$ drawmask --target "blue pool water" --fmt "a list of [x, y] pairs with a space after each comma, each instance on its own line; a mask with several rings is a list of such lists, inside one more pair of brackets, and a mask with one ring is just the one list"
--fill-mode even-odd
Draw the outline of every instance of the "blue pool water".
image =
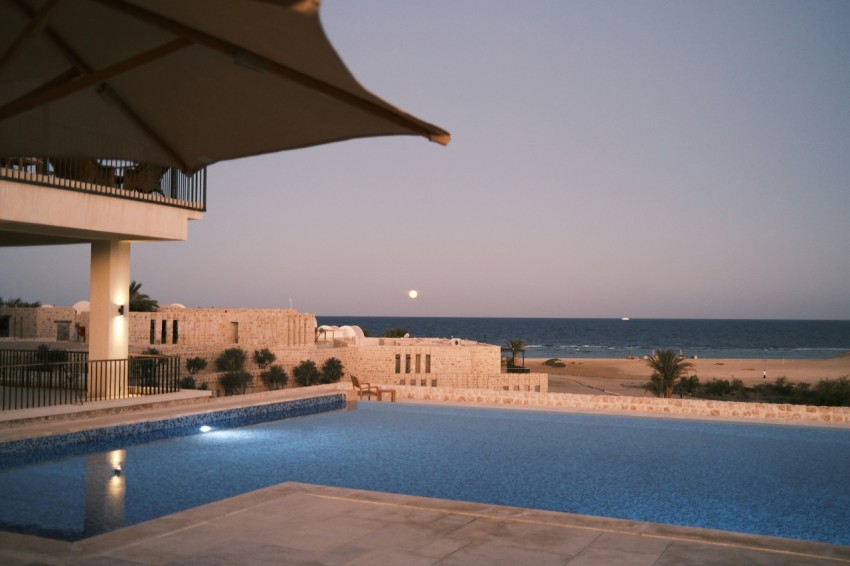
[[788, 537], [849, 545], [850, 537], [850, 430], [758, 425], [429, 406], [362, 403], [357, 411], [340, 411], [129, 446], [122, 451], [81, 454], [43, 462], [9, 465], [0, 471], [0, 528], [74, 540], [289, 480], [310, 483], [515, 506]]

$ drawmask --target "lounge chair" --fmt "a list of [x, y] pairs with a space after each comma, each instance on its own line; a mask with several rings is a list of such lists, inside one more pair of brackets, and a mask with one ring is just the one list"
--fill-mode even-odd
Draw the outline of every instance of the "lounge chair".
[[378, 401], [381, 401], [384, 394], [389, 394], [392, 402], [395, 402], [395, 390], [389, 389], [383, 389], [377, 386], [372, 385], [368, 383], [361, 383], [357, 377], [351, 374], [349, 374], [354, 389], [361, 399], [365, 394], [370, 401], [372, 395], [375, 395]]
[[371, 396], [374, 395], [380, 400], [380, 388], [367, 383], [361, 383], [357, 377], [350, 373], [350, 378], [354, 389], [360, 398], [364, 396], [371, 400]]

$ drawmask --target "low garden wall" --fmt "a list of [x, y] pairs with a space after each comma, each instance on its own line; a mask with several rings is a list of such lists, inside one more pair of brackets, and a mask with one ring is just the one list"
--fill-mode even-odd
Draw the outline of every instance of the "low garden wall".
[[620, 413], [647, 416], [677, 416], [695, 418], [709, 418], [737, 420], [786, 421], [801, 423], [839, 423], [850, 427], [850, 407], [823, 407], [783, 404], [751, 403], [688, 399], [667, 399], [652, 397], [640, 397], [554, 393], [538, 393], [531, 391], [514, 391], [479, 389], [458, 389], [439, 387], [415, 387], [395, 385], [398, 400], [490, 405], [533, 409], [570, 410], [609, 413]]

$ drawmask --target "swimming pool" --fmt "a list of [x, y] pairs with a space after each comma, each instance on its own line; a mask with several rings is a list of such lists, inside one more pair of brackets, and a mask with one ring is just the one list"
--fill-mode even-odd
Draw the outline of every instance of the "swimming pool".
[[4, 529], [74, 540], [282, 482], [292, 481], [524, 507], [850, 544], [850, 430], [706, 422], [398, 404], [361, 403], [357, 411], [340, 411], [153, 442], [105, 452], [64, 457], [46, 462], [12, 465], [0, 471], [0, 524]]

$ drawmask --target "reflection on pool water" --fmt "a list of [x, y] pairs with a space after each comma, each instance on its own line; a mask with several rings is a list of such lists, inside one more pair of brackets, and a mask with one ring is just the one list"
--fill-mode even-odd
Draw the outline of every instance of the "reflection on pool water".
[[741, 424], [396, 404], [361, 403], [357, 411], [340, 411], [129, 446], [121, 450], [65, 457], [42, 463], [0, 469], [0, 528], [74, 540], [286, 481], [292, 481], [524, 507], [805, 539], [850, 545], [850, 430], [840, 429]]

